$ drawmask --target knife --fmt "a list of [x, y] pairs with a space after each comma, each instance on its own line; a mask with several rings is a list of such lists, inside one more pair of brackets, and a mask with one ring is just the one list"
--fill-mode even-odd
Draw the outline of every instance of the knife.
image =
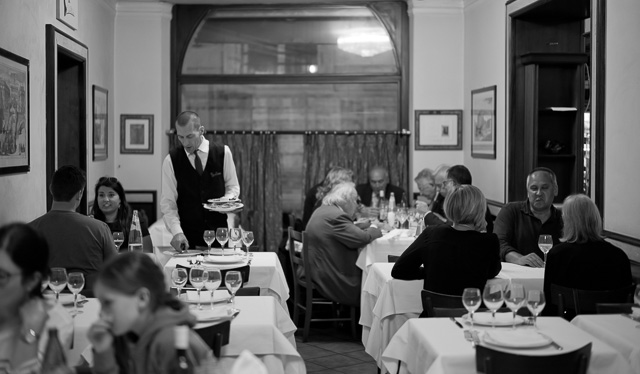
[[552, 346], [553, 347], [557, 350], [563, 350], [563, 347], [557, 343], [547, 335], [542, 333], [539, 330], [538, 332], [539, 334], [550, 341]]
[[464, 328], [454, 317], [450, 317], [450, 320], [455, 323], [458, 327], [462, 329]]

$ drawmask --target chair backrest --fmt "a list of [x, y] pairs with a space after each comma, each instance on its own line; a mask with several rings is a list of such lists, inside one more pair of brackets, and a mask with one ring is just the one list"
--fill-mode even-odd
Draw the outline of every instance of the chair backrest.
[[310, 290], [314, 290], [314, 281], [313, 283], [314, 275], [314, 270], [310, 262], [309, 248], [308, 241], [306, 238], [307, 235], [303, 230], [302, 235], [302, 242], [303, 246], [302, 248], [301, 257], [303, 261], [304, 271], [305, 276], [307, 285], [306, 287]]
[[632, 307], [636, 304], [630, 303], [596, 303], [596, 312], [599, 314], [630, 314], [633, 312]]
[[260, 287], [255, 286], [257, 287], [245, 287], [241, 288], [236, 292], [236, 296], [260, 296]]
[[477, 372], [488, 374], [510, 374], [514, 373], [523, 374], [536, 374], [540, 373], [551, 374], [585, 374], [587, 370], [591, 354], [592, 342], [576, 350], [565, 353], [543, 356], [521, 355], [492, 349], [482, 345], [476, 346], [476, 368]]
[[423, 315], [428, 318], [433, 317], [459, 317], [465, 314], [466, 310], [463, 305], [461, 296], [442, 294], [427, 290], [422, 290], [421, 294], [423, 309]]
[[302, 271], [297, 269], [304, 269], [304, 263], [300, 253], [299, 255], [295, 250], [295, 243], [297, 242], [302, 243], [303, 239], [301, 232], [297, 231], [292, 227], [289, 227], [288, 230], [289, 243], [288, 247], [293, 281], [294, 281], [294, 287], [305, 286], [300, 283], [300, 279], [298, 275]]
[[551, 304], [557, 306], [559, 316], [564, 316], [565, 311], [573, 311], [577, 314], [595, 314], [597, 311], [596, 304], [601, 303], [623, 303], [632, 301], [635, 288], [634, 284], [621, 288], [612, 290], [598, 291], [584, 290], [565, 287], [552, 283], [550, 287], [550, 294], [549, 299]]
[[213, 351], [215, 357], [218, 358], [220, 357], [220, 353], [221, 347], [229, 343], [230, 327], [231, 320], [227, 320], [222, 322], [218, 323], [205, 327], [194, 330]]
[[393, 263], [397, 262], [397, 260], [401, 257], [398, 255], [388, 255], [388, 263]]

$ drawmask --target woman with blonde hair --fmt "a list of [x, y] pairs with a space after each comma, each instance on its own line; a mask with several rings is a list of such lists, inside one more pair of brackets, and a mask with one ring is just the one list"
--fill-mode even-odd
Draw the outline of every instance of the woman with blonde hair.
[[424, 278], [424, 289], [450, 295], [462, 295], [464, 288], [473, 287], [483, 289], [487, 280], [496, 276], [502, 270], [499, 254], [499, 242], [496, 235], [483, 232], [486, 226], [485, 216], [486, 206], [486, 199], [477, 187], [470, 185], [461, 185], [456, 187], [447, 196], [444, 202], [444, 211], [446, 216], [453, 224], [452, 226], [444, 225], [429, 226], [421, 234], [403, 253], [392, 269], [392, 276], [397, 279], [411, 280]]

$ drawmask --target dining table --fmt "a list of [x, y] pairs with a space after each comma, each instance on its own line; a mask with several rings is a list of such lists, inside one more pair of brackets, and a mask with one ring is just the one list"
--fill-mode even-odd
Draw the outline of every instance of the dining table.
[[360, 248], [356, 262], [356, 266], [362, 270], [362, 285], [365, 282], [371, 267], [374, 263], [388, 262], [388, 256], [393, 255], [397, 256], [401, 255], [408, 246], [412, 244], [415, 239], [415, 228], [413, 229], [394, 229], [386, 233], [381, 237], [374, 240], [365, 246]]
[[[362, 327], [362, 342], [367, 353], [376, 360], [379, 368], [382, 364], [381, 357], [382, 353], [393, 336], [408, 320], [418, 317], [422, 311], [421, 292], [424, 280], [413, 280], [409, 281], [394, 279], [391, 274], [394, 263], [379, 262], [371, 265], [369, 269], [369, 273], [361, 292], [361, 314], [359, 322]], [[544, 269], [527, 267], [509, 263], [502, 263], [502, 269], [495, 279], [489, 280], [489, 283], [506, 283], [510, 281], [524, 284], [526, 290], [543, 290]]]
[[619, 352], [628, 362], [634, 374], [640, 374], [640, 312], [637, 317], [633, 318], [632, 316], [623, 314], [599, 314], [593, 315], [585, 314], [576, 316], [571, 322], [575, 326], [605, 342]]
[[[273, 296], [237, 296], [235, 302], [235, 307], [240, 310], [239, 314], [231, 321], [228, 344], [222, 347], [219, 362], [222, 367], [230, 368], [235, 360], [244, 349], [249, 350], [265, 364], [270, 374], [303, 374], [307, 372], [303, 359], [297, 351], [294, 334], [297, 328], [287, 313]], [[81, 309], [83, 313], [78, 315], [74, 319], [74, 327], [73, 348], [67, 353], [68, 362], [72, 365], [78, 364], [82, 359], [90, 363], [93, 359], [87, 333], [89, 328], [98, 318], [100, 307], [98, 299], [90, 298]], [[213, 322], [202, 321], [193, 328], [201, 328], [209, 325]], [[230, 306], [216, 304], [215, 308], [227, 308]], [[199, 311], [191, 312], [198, 317]], [[191, 304], [190, 308], [196, 308], [195, 304]], [[205, 305], [204, 310], [209, 306]]]
[[[463, 328], [448, 318], [416, 318], [408, 321], [397, 331], [382, 354], [383, 372], [407, 374], [442, 374], [446, 373], [469, 374], [476, 374], [476, 358], [474, 342], [467, 340], [464, 331], [471, 328], [463, 318], [455, 319]], [[527, 323], [518, 326], [514, 331], [510, 325], [502, 327], [475, 326], [479, 343], [493, 349], [521, 355], [544, 356], [564, 353], [579, 349], [587, 344], [592, 343], [591, 355], [587, 373], [592, 374], [606, 373], [611, 374], [628, 374], [632, 373], [629, 363], [618, 351], [602, 340], [584, 331], [560, 317], [539, 317], [535, 327]]]

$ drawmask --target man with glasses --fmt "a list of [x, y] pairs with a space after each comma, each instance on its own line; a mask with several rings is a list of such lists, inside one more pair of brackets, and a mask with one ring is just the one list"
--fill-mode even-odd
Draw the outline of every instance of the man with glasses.
[[206, 210], [202, 205], [212, 198], [238, 198], [240, 190], [232, 155], [228, 146], [211, 142], [204, 138], [204, 128], [197, 113], [186, 110], [177, 116], [175, 130], [182, 147], [176, 147], [165, 158], [162, 168], [162, 188], [161, 209], [165, 224], [172, 236], [171, 244], [177, 252], [198, 246], [206, 246], [202, 235], [205, 230], [215, 230], [219, 227], [228, 227], [226, 214]]
[[356, 186], [356, 190], [360, 199], [361, 206], [360, 211], [364, 216], [377, 217], [379, 213], [379, 201], [380, 191], [384, 191], [385, 199], [388, 201], [392, 193], [394, 193], [396, 204], [400, 204], [403, 200], [404, 194], [404, 189], [389, 183], [389, 178], [387, 170], [381, 166], [376, 166], [369, 170], [369, 183], [361, 184]]

